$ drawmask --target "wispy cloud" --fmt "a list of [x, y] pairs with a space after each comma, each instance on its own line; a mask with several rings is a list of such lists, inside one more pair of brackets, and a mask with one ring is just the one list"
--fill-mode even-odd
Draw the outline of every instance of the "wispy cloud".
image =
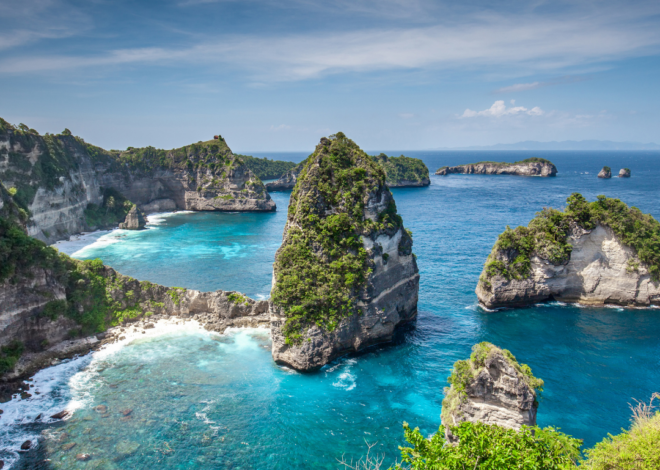
[[586, 80], [588, 79], [586, 77], [572, 76], [567, 76], [544, 82], [521, 83], [497, 89], [492, 92], [498, 94], [503, 93], [511, 93], [531, 90], [544, 87], [578, 82]]
[[403, 119], [410, 119], [416, 116], [412, 113], [400, 113], [399, 116], [400, 117]]
[[[520, 106], [515, 106], [507, 107], [502, 99], [494, 102], [490, 108], [480, 111], [474, 111], [467, 108], [459, 118], [489, 117], [500, 118], [504, 116], [522, 115], [535, 116], [540, 116], [545, 113], [538, 106], [530, 109]], [[512, 104], [513, 106], [514, 100], [513, 99]]]

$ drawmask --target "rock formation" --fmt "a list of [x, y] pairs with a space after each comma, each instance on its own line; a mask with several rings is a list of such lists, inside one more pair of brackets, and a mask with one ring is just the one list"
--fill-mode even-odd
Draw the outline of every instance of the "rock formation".
[[631, 173], [630, 169], [626, 168], [624, 168], [620, 170], [618, 176], [620, 178], [627, 178], [631, 177]]
[[419, 275], [412, 249], [412, 237], [404, 228], [392, 196], [385, 182], [385, 172], [372, 159], [341, 132], [328, 139], [323, 138], [302, 169], [291, 197], [282, 245], [276, 255], [270, 310], [273, 360], [302, 371], [316, 370], [339, 356], [362, 349], [372, 344], [390, 341], [397, 326], [416, 319], [419, 281]]
[[549, 177], [556, 176], [557, 170], [554, 164], [547, 160], [540, 158], [531, 158], [514, 163], [498, 162], [482, 162], [471, 164], [450, 167], [448, 166], [442, 167], [436, 171], [435, 175], [464, 174], [504, 175], [535, 176]]
[[[130, 148], [125, 151], [107, 151], [89, 144], [71, 134], [68, 130], [58, 135], [47, 134], [43, 136], [23, 125], [16, 128], [0, 118], [0, 182], [17, 190], [15, 201], [32, 215], [27, 225], [29, 235], [50, 243], [65, 238], [71, 234], [94, 228], [86, 219], [86, 214], [106, 205], [106, 192], [114, 191], [147, 212], [179, 209], [194, 210], [249, 211], [275, 211], [275, 205], [262, 183], [229, 148], [222, 138], [167, 151], [149, 147], [140, 149]], [[124, 218], [124, 213], [114, 226]], [[108, 215], [105, 208], [101, 213]]]
[[130, 210], [127, 215], [125, 221], [119, 224], [119, 229], [132, 230], [140, 230], [145, 228], [146, 224], [146, 219], [142, 211], [138, 207], [134, 205]]
[[595, 305], [612, 304], [627, 306], [641, 306], [660, 305], [660, 257], [655, 248], [660, 238], [660, 223], [648, 215], [644, 215], [637, 208], [630, 208], [620, 201], [600, 196], [596, 202], [588, 203], [578, 193], [568, 198], [569, 205], [564, 213], [546, 208], [526, 227], [519, 227], [514, 230], [508, 228], [499, 238], [487, 260], [476, 290], [480, 302], [488, 308], [521, 306], [552, 299], [560, 301]]
[[445, 427], [446, 436], [449, 441], [453, 440], [448, 426], [455, 426], [464, 421], [477, 422], [519, 430], [522, 425], [535, 426], [538, 403], [535, 390], [542, 389], [543, 381], [534, 377], [529, 366], [519, 364], [514, 356], [509, 351], [501, 349], [489, 343], [481, 343], [473, 346], [473, 351], [469, 359], [456, 362], [449, 380], [451, 386], [445, 389], [445, 397], [442, 404], [442, 423]]
[[611, 168], [607, 166], [604, 166], [600, 172], [597, 174], [598, 178], [608, 179], [611, 178]]
[[265, 184], [268, 191], [284, 191], [293, 189], [297, 181], [298, 176], [304, 165], [305, 161], [299, 164], [282, 175], [280, 178], [273, 182]]
[[382, 153], [372, 158], [382, 166], [386, 174], [386, 183], [390, 188], [397, 187], [421, 187], [430, 185], [429, 172], [427, 167], [422, 160], [403, 156], [397, 157], [388, 157], [386, 154]]

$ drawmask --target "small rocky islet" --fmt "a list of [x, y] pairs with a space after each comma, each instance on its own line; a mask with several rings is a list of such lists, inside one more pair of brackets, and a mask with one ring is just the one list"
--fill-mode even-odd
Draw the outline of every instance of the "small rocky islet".
[[532, 157], [527, 159], [512, 163], [486, 161], [470, 164], [455, 166], [444, 166], [438, 169], [435, 174], [442, 176], [453, 174], [470, 174], [493, 175], [506, 175], [529, 176], [552, 177], [556, 176], [557, 172], [556, 166], [548, 160], [536, 157]]

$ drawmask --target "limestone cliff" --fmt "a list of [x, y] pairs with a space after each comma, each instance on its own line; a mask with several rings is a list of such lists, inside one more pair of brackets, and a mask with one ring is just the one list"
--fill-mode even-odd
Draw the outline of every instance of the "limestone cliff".
[[93, 218], [95, 222], [122, 222], [128, 209], [117, 219], [108, 218], [107, 191], [114, 191], [130, 201], [128, 208], [134, 203], [147, 212], [167, 210], [273, 211], [275, 205], [262, 183], [229, 148], [222, 138], [167, 151], [150, 147], [142, 149], [129, 148], [125, 151], [107, 151], [89, 144], [65, 130], [62, 134], [40, 136], [38, 132], [23, 125], [15, 127], [0, 118], [0, 180], [7, 187], [16, 189], [15, 201], [25, 210], [29, 211], [28, 234], [46, 242], [53, 242], [74, 233], [104, 226], [88, 222], [87, 215], [104, 214], [102, 218]]
[[557, 170], [553, 163], [547, 160], [540, 158], [530, 158], [515, 163], [497, 162], [481, 162], [457, 166], [448, 166], [442, 167], [436, 171], [436, 175], [463, 174], [505, 175], [534, 176], [549, 177], [556, 176]]
[[397, 326], [416, 319], [419, 277], [410, 234], [404, 228], [392, 196], [386, 184], [384, 171], [351, 140], [339, 133], [329, 139], [323, 138], [303, 167], [291, 197], [282, 245], [276, 254], [271, 305], [272, 354], [275, 361], [303, 371], [318, 369], [336, 357], [359, 350], [376, 343], [390, 341]]
[[481, 343], [474, 346], [471, 356], [468, 360], [457, 361], [448, 380], [451, 385], [445, 389], [445, 397], [442, 404], [442, 423], [445, 427], [447, 440], [453, 440], [449, 432], [449, 426], [455, 426], [464, 421], [498, 425], [507, 428], [519, 430], [522, 425], [532, 426], [536, 425], [536, 417], [538, 405], [536, 390], [542, 390], [543, 381], [534, 377], [528, 365], [518, 363], [516, 359], [509, 351], [501, 349], [489, 343]]
[[304, 165], [306, 161], [302, 162], [286, 172], [275, 181], [266, 184], [267, 191], [284, 191], [293, 189], [297, 181], [298, 176]]
[[486, 263], [476, 290], [480, 302], [488, 308], [511, 306], [522, 306], [551, 299], [597, 305], [612, 304], [627, 306], [641, 306], [660, 305], [660, 249], [660, 222], [634, 208], [630, 208], [620, 201], [600, 196], [596, 202], [588, 203], [577, 193], [568, 199], [568, 208], [563, 212], [545, 209], [527, 227], [509, 228], [499, 237]]

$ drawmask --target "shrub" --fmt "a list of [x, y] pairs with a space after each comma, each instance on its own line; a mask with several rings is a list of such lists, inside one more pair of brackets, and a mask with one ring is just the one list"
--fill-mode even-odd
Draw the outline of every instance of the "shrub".
[[22, 342], [15, 340], [0, 349], [0, 375], [12, 370], [20, 357], [24, 351], [24, 347]]
[[524, 426], [518, 431], [497, 426], [479, 423], [463, 422], [459, 425], [450, 428], [451, 432], [458, 440], [457, 445], [451, 445], [446, 441], [444, 426], [440, 426], [439, 431], [429, 439], [424, 438], [417, 428], [411, 430], [408, 424], [404, 422], [404, 436], [413, 447], [400, 447], [402, 460], [394, 469], [427, 470], [473, 470], [477, 469], [492, 470], [564, 470], [576, 468], [575, 464], [579, 457], [580, 441], [549, 427], [544, 429]]

